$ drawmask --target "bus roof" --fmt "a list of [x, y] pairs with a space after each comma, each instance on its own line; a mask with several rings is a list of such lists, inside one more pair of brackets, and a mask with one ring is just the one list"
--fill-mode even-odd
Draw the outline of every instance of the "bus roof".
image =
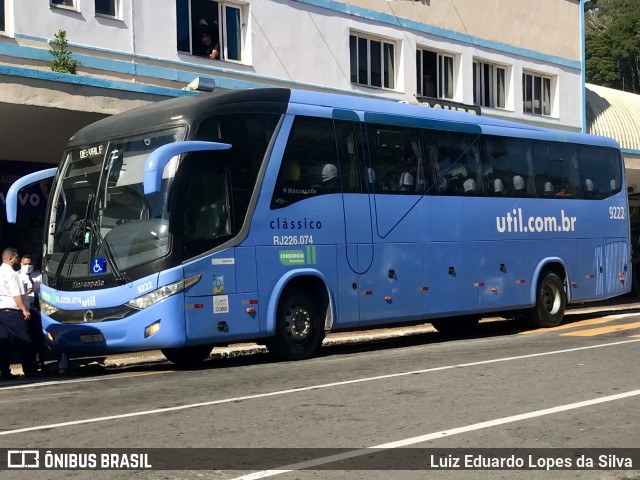
[[291, 104], [315, 106], [373, 114], [378, 118], [402, 119], [401, 124], [410, 124], [412, 119], [449, 125], [450, 129], [467, 131], [471, 128], [479, 133], [575, 143], [581, 143], [619, 148], [617, 142], [611, 138], [545, 128], [456, 111], [432, 108], [386, 100], [340, 94], [280, 88], [263, 88], [238, 91], [220, 95], [202, 93], [179, 98], [165, 100], [130, 110], [96, 122], [78, 131], [70, 140], [69, 146], [86, 145], [93, 142], [130, 135], [160, 127], [201, 120], [213, 112], [236, 111], [285, 113]]

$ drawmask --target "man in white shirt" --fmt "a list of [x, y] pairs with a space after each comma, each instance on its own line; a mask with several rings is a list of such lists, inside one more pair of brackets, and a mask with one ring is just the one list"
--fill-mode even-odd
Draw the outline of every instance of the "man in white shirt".
[[19, 259], [18, 251], [14, 248], [6, 248], [2, 253], [2, 264], [0, 268], [0, 380], [15, 378], [11, 373], [10, 368], [11, 357], [14, 347], [18, 347], [25, 376], [29, 376], [35, 373], [31, 341], [28, 330], [28, 321], [31, 315], [29, 310], [23, 299], [25, 292], [24, 287], [13, 267], [18, 265]]

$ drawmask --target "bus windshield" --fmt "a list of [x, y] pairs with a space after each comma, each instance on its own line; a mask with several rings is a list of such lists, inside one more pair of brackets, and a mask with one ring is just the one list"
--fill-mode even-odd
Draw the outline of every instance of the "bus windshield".
[[89, 272], [90, 258], [106, 258], [116, 270], [126, 269], [165, 255], [170, 250], [167, 199], [178, 163], [177, 156], [165, 167], [160, 192], [144, 196], [143, 183], [144, 164], [149, 154], [162, 145], [184, 139], [185, 131], [182, 127], [117, 140], [108, 144], [100, 143], [68, 151], [53, 194], [47, 227], [47, 260], [44, 271], [69, 277], [84, 277], [94, 272]]

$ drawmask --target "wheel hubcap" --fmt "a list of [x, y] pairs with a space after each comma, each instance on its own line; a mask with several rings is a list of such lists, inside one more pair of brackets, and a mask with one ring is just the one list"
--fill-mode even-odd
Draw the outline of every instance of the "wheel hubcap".
[[545, 310], [551, 315], [557, 314], [560, 309], [561, 303], [560, 290], [554, 285], [549, 284], [545, 286], [543, 292], [544, 306]]
[[299, 342], [305, 340], [308, 336], [310, 332], [312, 323], [310, 315], [304, 307], [298, 305], [294, 305], [285, 312], [285, 326], [287, 335], [291, 337], [294, 341]]

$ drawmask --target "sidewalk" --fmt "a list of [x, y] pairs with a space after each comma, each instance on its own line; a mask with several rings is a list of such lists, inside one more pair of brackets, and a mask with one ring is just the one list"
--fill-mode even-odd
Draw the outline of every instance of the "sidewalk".
[[[359, 343], [365, 343], [428, 333], [436, 331], [430, 323], [397, 327], [383, 327], [365, 330], [329, 333], [323, 342], [323, 346], [345, 345]], [[72, 359], [71, 364], [73, 368], [96, 363], [108, 368], [168, 362], [159, 350], [150, 351], [111, 355], [104, 357]], [[636, 299], [626, 297], [617, 301], [608, 301], [584, 306], [571, 306], [567, 311], [564, 317], [596, 313], [609, 314], [636, 310], [640, 310], [640, 303]], [[227, 358], [268, 352], [266, 347], [252, 343], [239, 343], [223, 347], [217, 347], [213, 349], [210, 358], [217, 359]], [[12, 365], [12, 372], [17, 375], [22, 375], [22, 369], [20, 365]], [[482, 323], [501, 320], [500, 317], [482, 318]]]

